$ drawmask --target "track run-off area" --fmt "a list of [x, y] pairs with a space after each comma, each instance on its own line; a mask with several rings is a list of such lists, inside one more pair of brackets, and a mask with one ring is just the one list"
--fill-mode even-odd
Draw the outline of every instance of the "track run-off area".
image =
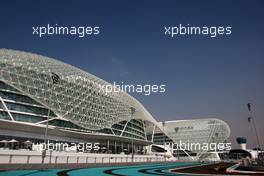
[[0, 176], [55, 176], [109, 176], [113, 175], [118, 176], [135, 176], [158, 175], [162, 175], [171, 176], [180, 175], [184, 176], [186, 174], [179, 174], [171, 173], [170, 170], [175, 168], [191, 166], [201, 165], [201, 163], [195, 162], [177, 162], [173, 163], [160, 163], [146, 164], [131, 166], [126, 166], [104, 167], [91, 168], [73, 169], [50, 169], [44, 170], [22, 170], [8, 171], [4, 171], [0, 172]]

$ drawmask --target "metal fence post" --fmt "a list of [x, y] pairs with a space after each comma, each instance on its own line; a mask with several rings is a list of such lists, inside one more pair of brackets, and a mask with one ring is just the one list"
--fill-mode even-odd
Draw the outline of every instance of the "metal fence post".
[[29, 164], [30, 156], [29, 154], [27, 157], [27, 164]]
[[69, 156], [67, 156], [66, 162], [68, 165], [69, 161]]
[[57, 157], [56, 155], [55, 160], [55, 164], [57, 164], [58, 155]]
[[50, 152], [49, 163], [50, 164], [51, 164], [51, 160], [52, 156]]

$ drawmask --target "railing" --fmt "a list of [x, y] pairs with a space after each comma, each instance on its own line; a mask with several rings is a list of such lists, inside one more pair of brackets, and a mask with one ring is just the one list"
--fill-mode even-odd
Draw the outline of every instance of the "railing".
[[21, 155], [17, 154], [13, 155], [7, 154], [0, 154], [0, 164], [42, 164], [40, 163], [47, 164], [78, 164], [99, 163], [121, 163], [142, 162], [160, 162], [165, 161], [163, 157], [152, 157], [145, 156], [139, 157], [141, 156], [132, 157], [131, 155], [125, 156], [95, 156], [64, 156], [48, 155], [44, 158], [40, 155]]

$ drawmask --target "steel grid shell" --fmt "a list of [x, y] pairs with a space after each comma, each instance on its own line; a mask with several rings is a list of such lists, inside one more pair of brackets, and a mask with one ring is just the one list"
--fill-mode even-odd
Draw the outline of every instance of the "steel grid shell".
[[[101, 86], [112, 85], [101, 79], [77, 68], [54, 59], [43, 56], [25, 52], [4, 49], [0, 49], [0, 65], [1, 69], [0, 74], [0, 80], [14, 87], [51, 110], [60, 118], [66, 119], [79, 126], [91, 130], [97, 130], [111, 127], [112, 125], [122, 121], [128, 121], [132, 119], [141, 119], [147, 122], [150, 122], [155, 125], [158, 125], [156, 121], [146, 109], [136, 99], [124, 92], [112, 92], [107, 94], [101, 91]], [[53, 75], [57, 76], [55, 83]]]
[[230, 135], [230, 128], [228, 124], [222, 120], [214, 118], [210, 118], [208, 119], [200, 119], [186, 120], [166, 121], [165, 124], [164, 133], [166, 133], [172, 140], [174, 142], [178, 144], [183, 143], [188, 144], [193, 143], [197, 143], [201, 144], [206, 143], [206, 144], [215, 143], [222, 143], [227, 140]]

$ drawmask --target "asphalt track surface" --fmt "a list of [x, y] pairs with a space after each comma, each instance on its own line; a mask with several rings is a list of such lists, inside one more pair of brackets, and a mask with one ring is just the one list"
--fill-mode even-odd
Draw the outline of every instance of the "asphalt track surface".
[[134, 166], [123, 166], [107, 167], [91, 168], [73, 169], [69, 170], [65, 169], [39, 170], [20, 170], [12, 171], [0, 172], [0, 176], [147, 176], [156, 175], [154, 176], [160, 175], [173, 176], [177, 175], [186, 176], [185, 174], [174, 174], [169, 171], [171, 169], [177, 168], [178, 167], [182, 167], [196, 165], [200, 165], [200, 163], [194, 162], [179, 162], [175, 163], [169, 163], [149, 164], [145, 164]]

